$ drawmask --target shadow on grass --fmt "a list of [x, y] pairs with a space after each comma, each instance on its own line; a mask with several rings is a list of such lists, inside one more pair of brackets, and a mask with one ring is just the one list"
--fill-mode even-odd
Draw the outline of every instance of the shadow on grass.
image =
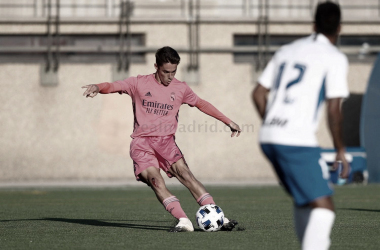
[[[149, 225], [129, 223], [121, 223], [107, 222], [99, 220], [91, 219], [80, 219], [58, 218], [42, 218], [40, 219], [26, 219], [4, 220], [0, 220], [0, 223], [12, 222], [35, 221], [47, 221], [60, 222], [76, 224], [92, 226], [109, 227], [130, 228], [134, 229], [155, 230], [168, 231], [175, 226], [177, 222], [173, 221], [172, 226], [161, 226]], [[119, 221], [129, 221], [127, 222], [136, 221], [152, 222], [156, 223], [159, 222], [163, 222], [168, 223], [166, 221], [132, 220], [116, 220]], [[245, 231], [245, 227], [237, 227], [235, 231]], [[194, 232], [205, 232], [198, 228], [194, 228]]]
[[[27, 221], [49, 221], [60, 222], [76, 224], [93, 226], [108, 227], [130, 228], [134, 229], [155, 230], [162, 230], [167, 231], [173, 227], [169, 226], [162, 226], [148, 225], [133, 223], [121, 223], [107, 222], [99, 220], [91, 219], [79, 219], [59, 218], [43, 218], [39, 219], [31, 219], [9, 220], [0, 220], [0, 222], [6, 222]], [[150, 221], [153, 222], [159, 222], [157, 221]], [[130, 220], [133, 221], [137, 221], [135, 220]]]
[[85, 225], [95, 226], [108, 227], [115, 227], [139, 229], [152, 230], [168, 230], [172, 227], [162, 226], [149, 225], [130, 223], [119, 223], [107, 222], [98, 220], [88, 219], [78, 219], [58, 218], [43, 218], [43, 220], [52, 221], [80, 224]]
[[369, 209], [353, 208], [341, 208], [338, 210], [349, 210], [353, 211], [368, 212], [380, 212], [380, 210], [378, 209]]

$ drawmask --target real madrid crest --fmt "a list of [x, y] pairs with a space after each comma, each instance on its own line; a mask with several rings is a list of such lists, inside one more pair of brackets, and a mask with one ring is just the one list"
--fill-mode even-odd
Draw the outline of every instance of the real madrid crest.
[[171, 101], [174, 101], [175, 99], [175, 94], [176, 93], [172, 92], [170, 98]]

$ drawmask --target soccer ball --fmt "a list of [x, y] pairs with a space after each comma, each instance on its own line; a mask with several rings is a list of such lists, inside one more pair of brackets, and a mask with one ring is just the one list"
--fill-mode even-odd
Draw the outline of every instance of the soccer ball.
[[204, 231], [208, 232], [212, 232], [219, 231], [223, 225], [224, 219], [224, 214], [222, 210], [219, 206], [211, 204], [209, 205], [205, 205], [200, 207], [196, 214], [196, 221], [198, 225], [198, 227]]

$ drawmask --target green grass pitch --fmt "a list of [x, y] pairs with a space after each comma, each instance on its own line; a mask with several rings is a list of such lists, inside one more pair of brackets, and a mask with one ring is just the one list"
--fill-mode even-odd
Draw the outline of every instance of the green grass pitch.
[[[208, 233], [197, 230], [192, 233], [168, 233], [167, 231], [175, 222], [158, 202], [150, 188], [143, 187], [109, 188], [78, 188], [0, 189], [0, 249], [153, 249], [300, 249], [294, 233], [292, 219], [292, 202], [280, 187], [207, 187], [209, 191], [228, 217], [239, 221], [240, 231]], [[337, 213], [337, 217], [332, 234], [332, 249], [380, 249], [380, 185], [369, 185], [367, 186], [349, 186], [337, 187], [334, 198]], [[195, 213], [198, 206], [188, 191], [181, 187], [171, 187], [172, 192], [180, 199], [183, 208], [190, 218], [195, 223]]]

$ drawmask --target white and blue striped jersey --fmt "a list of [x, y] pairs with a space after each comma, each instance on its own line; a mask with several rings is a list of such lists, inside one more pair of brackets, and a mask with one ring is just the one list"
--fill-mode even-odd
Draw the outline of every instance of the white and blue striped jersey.
[[315, 134], [319, 121], [323, 104], [325, 99], [338, 98], [343, 98], [349, 95], [347, 84], [348, 62], [347, 57], [342, 53], [322, 34], [312, 34], [312, 35], [295, 41], [280, 48], [275, 54], [264, 70], [258, 81], [264, 87], [270, 90], [267, 105], [266, 113], [260, 133], [259, 139], [261, 143], [267, 143], [296, 146], [319, 146]]

